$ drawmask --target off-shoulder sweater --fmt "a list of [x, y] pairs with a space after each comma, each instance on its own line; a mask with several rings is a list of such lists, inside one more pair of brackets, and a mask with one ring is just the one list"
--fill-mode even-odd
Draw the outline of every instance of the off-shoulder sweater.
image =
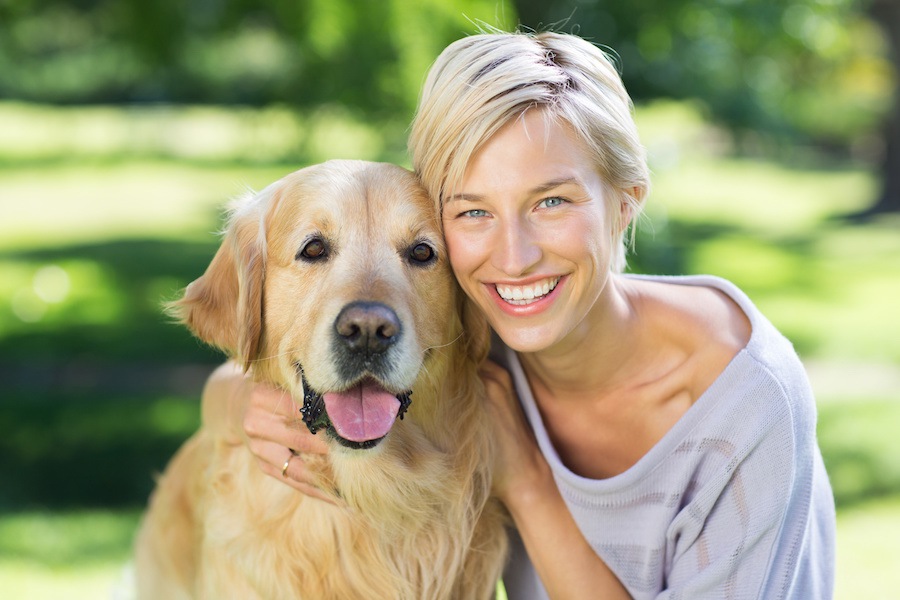
[[[492, 357], [510, 370], [521, 403], [566, 504], [587, 541], [613, 571], [635, 599], [789, 599], [817, 600], [833, 597], [835, 511], [832, 493], [816, 438], [816, 406], [805, 371], [793, 347], [757, 309], [744, 293], [727, 281], [711, 276], [671, 277], [628, 276], [681, 285], [707, 286], [723, 291], [746, 313], [753, 329], [748, 343], [668, 433], [630, 469], [616, 476], [599, 480], [584, 478], [567, 469], [554, 449], [516, 354], [495, 338]], [[548, 597], [520, 541], [513, 530], [511, 559], [503, 577], [509, 600], [536, 600]]]

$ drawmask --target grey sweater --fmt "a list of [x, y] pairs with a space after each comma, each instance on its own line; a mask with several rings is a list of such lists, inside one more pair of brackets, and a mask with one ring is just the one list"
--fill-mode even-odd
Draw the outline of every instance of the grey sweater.
[[[645, 278], [676, 284], [715, 287], [730, 296], [746, 313], [752, 325], [751, 339], [704, 394], [645, 456], [623, 474], [601, 480], [584, 479], [567, 469], [552, 446], [516, 354], [496, 340], [491, 355], [510, 370], [523, 407], [563, 497], [584, 536], [636, 599], [792, 599], [815, 600], [833, 597], [835, 511], [831, 489], [816, 440], [816, 408], [808, 380], [793, 347], [732, 283], [710, 276]], [[544, 599], [548, 598], [517, 536], [512, 532], [512, 555], [503, 579], [510, 600]]]

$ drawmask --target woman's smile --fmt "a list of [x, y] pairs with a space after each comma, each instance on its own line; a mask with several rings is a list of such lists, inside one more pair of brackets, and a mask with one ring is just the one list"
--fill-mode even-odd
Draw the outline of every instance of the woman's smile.
[[565, 279], [564, 275], [543, 278], [532, 283], [501, 283], [485, 284], [486, 288], [500, 310], [509, 315], [518, 317], [533, 316], [548, 310], [558, 296]]

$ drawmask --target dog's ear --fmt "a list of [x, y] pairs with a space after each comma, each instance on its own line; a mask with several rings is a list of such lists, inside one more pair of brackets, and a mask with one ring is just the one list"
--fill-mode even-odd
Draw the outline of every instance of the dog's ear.
[[463, 332], [467, 352], [470, 358], [479, 364], [485, 360], [490, 349], [490, 329], [486, 319], [482, 312], [463, 292], [459, 291], [460, 314], [462, 322]]
[[221, 245], [204, 274], [188, 285], [182, 298], [166, 305], [166, 312], [185, 325], [200, 339], [220, 349], [243, 365], [245, 372], [258, 353], [262, 326], [262, 300], [265, 271], [264, 241], [259, 234], [260, 221], [247, 216], [233, 216]]

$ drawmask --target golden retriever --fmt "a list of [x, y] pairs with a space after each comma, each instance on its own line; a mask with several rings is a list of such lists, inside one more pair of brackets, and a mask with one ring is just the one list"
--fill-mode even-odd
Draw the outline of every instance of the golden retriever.
[[229, 439], [209, 415], [217, 407], [204, 405], [204, 425], [178, 452], [159, 481], [136, 539], [135, 570], [140, 599], [386, 599], [491, 598], [506, 554], [505, 513], [490, 496], [491, 446], [477, 370], [487, 346], [486, 327], [470, 312], [450, 272], [437, 213], [413, 174], [394, 165], [356, 161], [331, 161], [295, 172], [233, 206], [223, 242], [208, 268], [169, 309], [201, 339], [221, 349], [259, 380], [284, 388], [297, 404], [297, 419], [329, 440], [328, 456], [303, 456], [308, 469], [318, 475], [320, 488], [335, 495], [335, 505], [309, 497], [264, 474], [245, 445]]

